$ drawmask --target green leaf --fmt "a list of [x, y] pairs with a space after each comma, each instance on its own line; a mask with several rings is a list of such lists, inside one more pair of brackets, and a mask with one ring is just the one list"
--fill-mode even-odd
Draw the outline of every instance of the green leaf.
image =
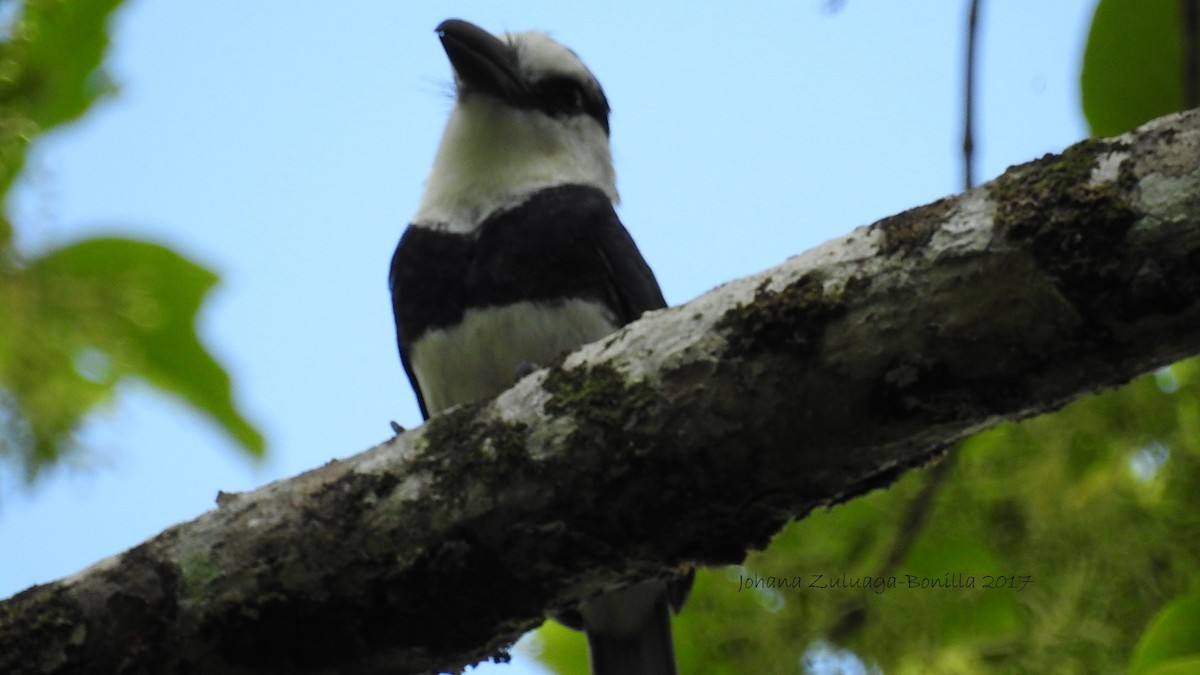
[[1124, 133], [1152, 119], [1184, 108], [1183, 37], [1182, 9], [1179, 2], [1164, 0], [1099, 0], [1084, 53], [1081, 81], [1082, 105], [1093, 136], [1110, 136]]
[[588, 675], [588, 662], [586, 642], [583, 633], [572, 630], [552, 620], [548, 620], [538, 629], [535, 641], [536, 655], [541, 664], [557, 675]]
[[208, 415], [248, 451], [260, 455], [264, 449], [263, 437], [234, 407], [228, 375], [200, 343], [195, 333], [195, 316], [205, 296], [217, 279], [215, 274], [163, 246], [111, 237], [83, 241], [51, 252], [0, 280], [0, 316], [4, 316], [4, 329], [0, 334], [0, 386], [7, 392], [18, 415], [0, 441], [21, 454], [31, 474], [54, 459], [88, 410], [111, 396], [118, 382], [132, 375], [177, 395]]
[[[107, 42], [107, 19], [121, 0], [27, 0], [23, 4], [23, 12], [10, 31], [11, 37], [0, 45], [0, 195], [4, 195], [23, 165], [25, 149], [32, 138], [48, 129], [80, 117], [99, 96], [112, 90], [112, 84], [99, 68]], [[0, 244], [4, 243], [5, 227], [0, 227]]]
[[1198, 668], [1190, 671], [1178, 670], [1185, 661], [1194, 665], [1200, 665], [1200, 593], [1194, 593], [1173, 599], [1152, 620], [1140, 639], [1131, 659], [1129, 672], [1133, 675], [1164, 672], [1200, 672]]

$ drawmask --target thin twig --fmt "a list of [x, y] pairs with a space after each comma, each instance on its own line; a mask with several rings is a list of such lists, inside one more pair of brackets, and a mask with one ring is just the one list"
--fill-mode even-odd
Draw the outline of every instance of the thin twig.
[[976, 61], [978, 22], [980, 0], [971, 0], [969, 10], [967, 30], [967, 42], [965, 64], [964, 105], [964, 131], [963, 135], [964, 189], [969, 189], [974, 186], [974, 149], [975, 99]]
[[[924, 478], [924, 484], [910, 503], [883, 563], [872, 577], [877, 578], [890, 578], [897, 568], [906, 558], [922, 532], [935, 506], [936, 497], [946, 482], [956, 462], [956, 448], [949, 451], [930, 468]], [[869, 605], [861, 596], [850, 600], [840, 608], [841, 617], [829, 631], [830, 640], [839, 644], [860, 630], [866, 621]]]
[[1183, 85], [1185, 109], [1190, 109], [1200, 106], [1200, 0], [1181, 0], [1183, 25]]

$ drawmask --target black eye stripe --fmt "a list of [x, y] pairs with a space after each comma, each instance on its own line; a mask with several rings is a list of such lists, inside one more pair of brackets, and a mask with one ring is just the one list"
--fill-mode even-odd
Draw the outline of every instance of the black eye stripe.
[[543, 103], [562, 109], [571, 109], [578, 110], [582, 108], [585, 97], [582, 85], [568, 78], [549, 78], [534, 85], [535, 91]]
[[565, 77], [549, 77], [531, 85], [538, 103], [538, 107], [549, 115], [558, 116], [571, 115], [583, 113], [592, 117], [608, 132], [608, 120], [609, 106], [604, 94], [597, 89], [590, 88], [571, 78]]

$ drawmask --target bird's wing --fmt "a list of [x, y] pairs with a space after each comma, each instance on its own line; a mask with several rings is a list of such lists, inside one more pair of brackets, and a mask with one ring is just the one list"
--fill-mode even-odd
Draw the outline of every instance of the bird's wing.
[[411, 344], [411, 338], [408, 334], [399, 304], [399, 296], [398, 289], [403, 287], [404, 281], [404, 270], [402, 249], [404, 245], [403, 237], [393, 255], [390, 267], [389, 280], [389, 287], [391, 291], [394, 311], [397, 343], [402, 364], [406, 374], [413, 388], [423, 419], [428, 419], [429, 415], [427, 407], [417, 382], [409, 356]]

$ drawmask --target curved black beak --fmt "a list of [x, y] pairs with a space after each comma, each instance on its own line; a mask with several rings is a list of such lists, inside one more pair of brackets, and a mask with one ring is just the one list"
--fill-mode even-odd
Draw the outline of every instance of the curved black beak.
[[475, 25], [459, 19], [446, 19], [435, 30], [457, 76], [460, 94], [476, 91], [491, 95], [518, 106], [527, 105], [532, 93], [516, 68], [516, 55], [510, 45]]

